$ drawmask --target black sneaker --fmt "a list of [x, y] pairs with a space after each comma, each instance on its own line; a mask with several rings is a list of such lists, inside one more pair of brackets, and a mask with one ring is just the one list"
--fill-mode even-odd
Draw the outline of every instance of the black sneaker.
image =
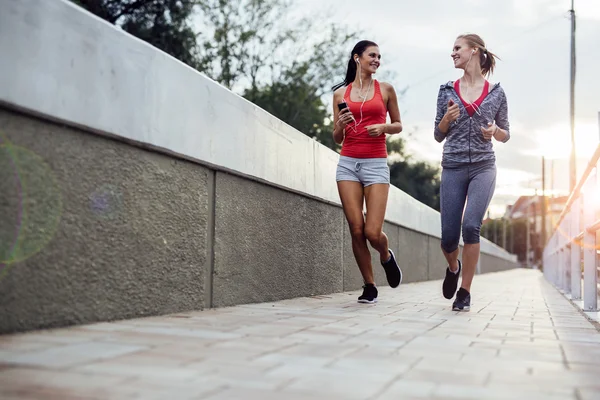
[[443, 282], [443, 296], [447, 299], [451, 299], [454, 295], [458, 287], [458, 282], [462, 267], [460, 259], [458, 261], [458, 271], [455, 273], [451, 271], [448, 266], [447, 268], [445, 278]]
[[466, 290], [464, 288], [460, 288], [456, 295], [456, 298], [453, 304], [452, 309], [454, 311], [470, 311], [470, 299], [471, 301], [470, 293]]
[[359, 298], [358, 296], [358, 301], [359, 303], [363, 303], [372, 304], [377, 302], [378, 291], [374, 284], [365, 284], [363, 287], [363, 293]]
[[398, 286], [402, 281], [402, 273], [396, 261], [393, 251], [389, 248], [390, 258], [387, 262], [381, 264], [385, 271], [387, 280], [390, 287], [394, 288]]

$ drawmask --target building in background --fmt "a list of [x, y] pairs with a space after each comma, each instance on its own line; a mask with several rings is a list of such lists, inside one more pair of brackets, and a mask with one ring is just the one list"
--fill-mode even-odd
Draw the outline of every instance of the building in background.
[[532, 196], [522, 196], [513, 204], [507, 206], [503, 217], [496, 219], [485, 218], [481, 231], [483, 236], [517, 256], [523, 267], [539, 268], [541, 264], [542, 253], [544, 245], [543, 239], [549, 237], [568, 199], [568, 196], [546, 197], [546, 211], [545, 236], [542, 235], [542, 218], [543, 197], [538, 195]]

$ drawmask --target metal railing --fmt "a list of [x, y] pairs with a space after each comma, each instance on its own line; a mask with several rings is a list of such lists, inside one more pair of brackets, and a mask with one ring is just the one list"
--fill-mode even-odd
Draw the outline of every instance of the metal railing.
[[572, 300], [581, 300], [583, 294], [583, 310], [588, 311], [598, 311], [598, 250], [596, 238], [596, 234], [600, 227], [600, 220], [597, 213], [600, 208], [600, 186], [598, 180], [600, 175], [598, 171], [600, 156], [600, 146], [599, 144], [584, 173], [571, 193], [549, 239], [546, 243], [543, 254], [544, 274], [547, 280], [554, 284], [557, 288], [570, 295]]

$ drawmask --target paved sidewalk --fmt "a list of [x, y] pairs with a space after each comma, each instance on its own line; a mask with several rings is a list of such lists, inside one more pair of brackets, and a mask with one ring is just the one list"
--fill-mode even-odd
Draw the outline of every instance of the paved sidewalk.
[[241, 399], [245, 400], [364, 399], [372, 400], [403, 399], [600, 399], [600, 332], [535, 270], [517, 270], [475, 277], [472, 310], [469, 314], [450, 311], [451, 302], [442, 298], [440, 281], [400, 285], [398, 289], [382, 288], [378, 305], [357, 305], [355, 292], [189, 313], [83, 326], [17, 335], [0, 336], [0, 399]]

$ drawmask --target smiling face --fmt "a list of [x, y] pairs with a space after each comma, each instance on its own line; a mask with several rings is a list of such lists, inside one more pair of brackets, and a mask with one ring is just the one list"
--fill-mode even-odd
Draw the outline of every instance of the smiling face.
[[466, 40], [462, 38], [460, 38], [455, 41], [453, 49], [451, 56], [453, 60], [455, 68], [465, 69], [471, 57], [477, 60], [478, 56], [476, 52], [474, 53], [475, 48], [470, 46]]
[[357, 58], [360, 65], [360, 69], [365, 72], [370, 72], [372, 75], [376, 72], [380, 65], [381, 55], [377, 46], [368, 46], [365, 50], [360, 57], [355, 55], [355, 59]]

